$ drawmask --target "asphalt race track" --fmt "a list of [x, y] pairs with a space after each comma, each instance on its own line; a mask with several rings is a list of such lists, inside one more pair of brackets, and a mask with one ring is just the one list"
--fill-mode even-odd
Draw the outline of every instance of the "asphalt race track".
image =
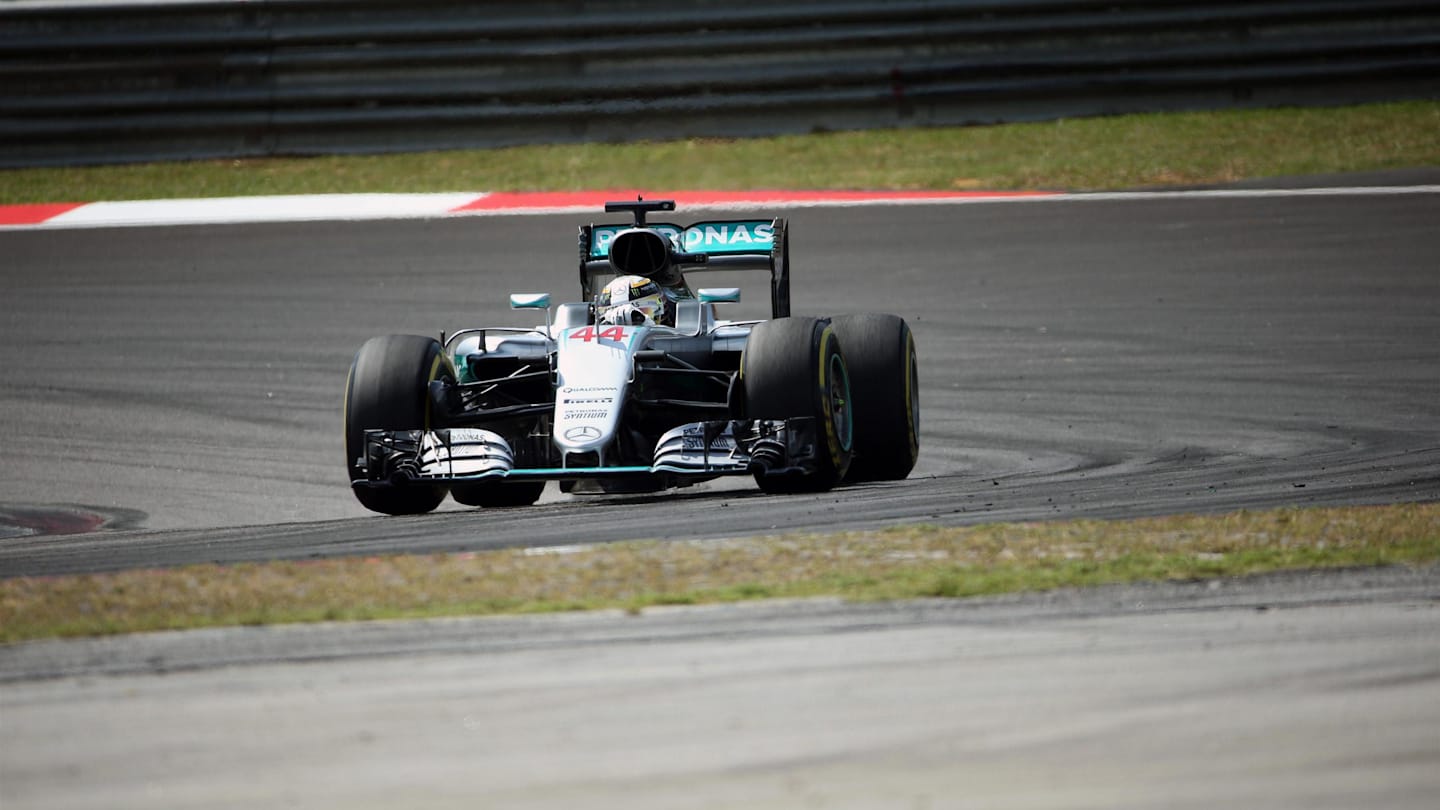
[[[551, 494], [536, 508], [388, 519], [363, 513], [343, 476], [339, 398], [352, 352], [374, 334], [518, 323], [502, 302], [510, 291], [574, 292], [574, 216], [0, 233], [0, 436], [0, 577], [189, 563], [582, 543], [628, 538], [688, 539], [912, 522], [953, 523], [1440, 500], [1440, 194], [1131, 199], [793, 211], [796, 304], [800, 312], [893, 311], [911, 321], [921, 350], [923, 426], [921, 464], [909, 481], [796, 497], [760, 497], [745, 480], [660, 497], [577, 499]], [[597, 807], [1431, 808], [1440, 786], [1440, 568], [1278, 575], [1245, 581], [1148, 585], [997, 599], [859, 606], [824, 601], [577, 615], [232, 629], [0, 647], [0, 806], [29, 807]]]
[[77, 504], [113, 529], [89, 534], [12, 536], [0, 541], [0, 575], [63, 573], [188, 563], [599, 542], [627, 538], [698, 538], [885, 525], [1157, 514], [1275, 506], [1436, 500], [1440, 495], [1440, 195], [1190, 198], [796, 210], [791, 212], [796, 312], [890, 311], [910, 320], [921, 352], [922, 457], [905, 483], [854, 487], [819, 496], [763, 497], [746, 478], [654, 498], [573, 500], [553, 493], [535, 508], [484, 512], [456, 508], [414, 519], [368, 515], [350, 496], [343, 469], [339, 402], [350, 357], [370, 335], [529, 323], [502, 303], [512, 290], [577, 295], [572, 215], [414, 221], [2, 232], [4, 317], [0, 324], [0, 428], [6, 438], [0, 468], [0, 511]]

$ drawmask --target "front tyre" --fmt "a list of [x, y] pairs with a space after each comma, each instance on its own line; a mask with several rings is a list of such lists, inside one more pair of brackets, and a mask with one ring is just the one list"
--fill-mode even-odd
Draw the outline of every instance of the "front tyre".
[[753, 419], [787, 419], [797, 417], [813, 417], [816, 424], [815, 472], [805, 475], [755, 475], [758, 486], [767, 493], [819, 492], [829, 490], [841, 481], [850, 463], [853, 423], [849, 402], [851, 394], [850, 379], [839, 339], [827, 321], [800, 317], [776, 319], [756, 325], [749, 336], [742, 358], [740, 372], [743, 384], [746, 417]]
[[[430, 430], [429, 383], [434, 380], [453, 379], [453, 373], [438, 341], [428, 337], [409, 335], [391, 335], [373, 338], [363, 344], [352, 364], [346, 386], [344, 412], [347, 469], [352, 483], [365, 478], [360, 462], [365, 453], [364, 431], [372, 429], [397, 430]], [[421, 514], [434, 510], [446, 497], [447, 489], [444, 485], [417, 483], [391, 487], [351, 487], [356, 497], [368, 510], [391, 515]]]
[[839, 316], [832, 319], [832, 326], [845, 347], [846, 359], [852, 382], [852, 409], [855, 419], [854, 456], [845, 482], [897, 480], [906, 478], [915, 465], [919, 450], [918, 436], [919, 426], [918, 367], [914, 338], [906, 322], [896, 315], [871, 313]]

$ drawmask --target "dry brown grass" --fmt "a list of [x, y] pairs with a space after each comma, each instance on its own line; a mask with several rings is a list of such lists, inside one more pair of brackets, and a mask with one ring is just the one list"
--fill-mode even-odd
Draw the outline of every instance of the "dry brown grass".
[[0, 581], [0, 641], [242, 624], [572, 610], [829, 595], [858, 600], [954, 597], [1126, 581], [1207, 578], [1300, 568], [1426, 563], [1440, 560], [1440, 503], [1379, 507], [1287, 510], [1133, 520], [1006, 524], [962, 528], [913, 525], [880, 531], [697, 542], [643, 541], [554, 549], [188, 567], [79, 576], [19, 578]]

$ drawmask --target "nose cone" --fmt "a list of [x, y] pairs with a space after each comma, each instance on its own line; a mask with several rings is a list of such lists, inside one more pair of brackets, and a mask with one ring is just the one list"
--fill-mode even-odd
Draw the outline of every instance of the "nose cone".
[[559, 343], [557, 357], [558, 387], [556, 391], [552, 425], [552, 442], [562, 453], [599, 452], [608, 447], [616, 431], [629, 380], [633, 371], [633, 350], [644, 345], [645, 327], [587, 325], [566, 330]]

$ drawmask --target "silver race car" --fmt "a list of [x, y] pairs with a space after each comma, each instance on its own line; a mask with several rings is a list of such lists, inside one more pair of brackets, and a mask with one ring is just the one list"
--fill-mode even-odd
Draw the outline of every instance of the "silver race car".
[[[552, 479], [566, 492], [653, 492], [731, 475], [751, 476], [766, 493], [817, 492], [845, 482], [904, 479], [918, 457], [918, 384], [915, 342], [906, 321], [891, 314], [790, 317], [788, 227], [785, 219], [708, 221], [693, 224], [647, 223], [647, 213], [675, 211], [674, 201], [607, 202], [606, 212], [629, 212], [632, 223], [581, 226], [579, 233], [580, 302], [552, 306], [549, 294], [511, 294], [511, 308], [534, 311], [545, 323], [535, 326], [469, 328], [435, 338], [410, 335], [379, 336], [364, 343], [351, 365], [345, 396], [346, 463], [354, 494], [366, 508], [390, 515], [433, 511], [448, 494], [463, 505], [490, 507], [530, 505]], [[769, 273], [771, 320], [719, 320], [716, 308], [740, 300], [739, 288], [690, 288], [691, 276], [717, 270], [762, 270]]]

